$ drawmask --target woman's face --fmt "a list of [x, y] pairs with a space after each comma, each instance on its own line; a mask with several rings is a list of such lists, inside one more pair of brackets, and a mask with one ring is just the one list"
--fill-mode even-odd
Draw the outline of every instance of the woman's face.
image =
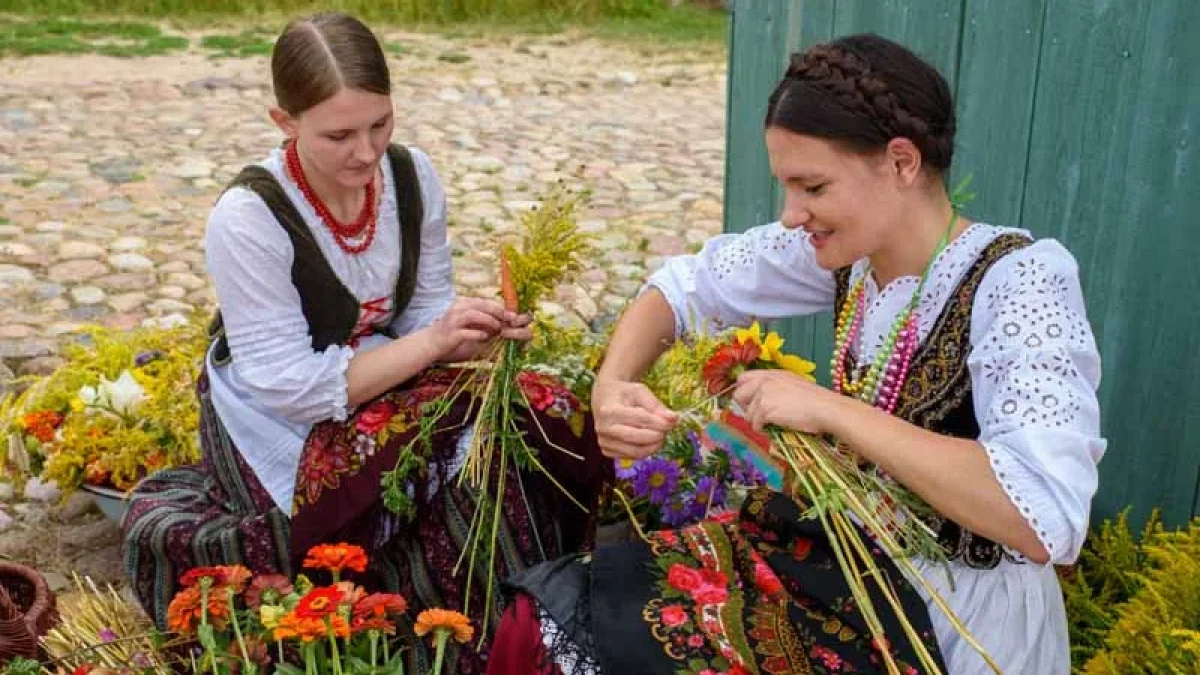
[[874, 157], [852, 152], [831, 141], [772, 127], [764, 133], [772, 171], [783, 187], [785, 196], [780, 221], [788, 229], [802, 229], [809, 233], [818, 264], [825, 269], [832, 270], [847, 266], [880, 250], [895, 233], [893, 225], [900, 213], [896, 172], [885, 151]]
[[392, 101], [389, 96], [347, 88], [343, 88], [334, 96], [294, 117], [280, 111], [273, 113], [277, 123], [289, 137], [298, 141], [298, 148], [308, 170], [318, 172], [324, 180], [347, 189], [356, 189], [365, 186], [374, 176], [380, 161], [387, 148], [394, 126]]

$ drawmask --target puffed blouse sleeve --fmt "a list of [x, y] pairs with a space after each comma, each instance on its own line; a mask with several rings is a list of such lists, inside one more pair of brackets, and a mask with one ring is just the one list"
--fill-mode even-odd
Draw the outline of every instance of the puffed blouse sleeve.
[[1101, 359], [1087, 318], [1076, 261], [1064, 247], [1052, 240], [1042, 240], [1002, 258], [988, 271], [978, 290], [971, 320], [971, 350], [968, 361], [973, 387], [974, 406], [981, 430], [980, 438], [999, 483], [1038, 536], [1050, 556], [1050, 564], [1071, 564], [1076, 558], [1087, 534], [1091, 501], [1098, 485], [1098, 466], [1107, 446], [1101, 435], [1097, 391], [1101, 374]]
[[677, 337], [687, 333], [746, 325], [757, 319], [766, 320], [811, 314], [830, 309], [834, 305], [835, 285], [833, 274], [817, 265], [814, 248], [804, 231], [786, 229], [777, 222], [752, 228], [743, 233], [720, 235], [708, 240], [699, 253], [673, 257], [649, 278], [643, 291], [653, 288], [662, 293], [673, 310]]

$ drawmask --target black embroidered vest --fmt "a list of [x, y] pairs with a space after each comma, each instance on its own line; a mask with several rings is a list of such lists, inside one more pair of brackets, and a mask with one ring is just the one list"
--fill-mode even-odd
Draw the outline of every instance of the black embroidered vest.
[[[321, 351], [332, 345], [344, 345], [349, 341], [360, 315], [360, 302], [339, 279], [323, 253], [312, 231], [275, 177], [264, 167], [252, 165], [244, 168], [226, 188], [243, 187], [254, 191], [266, 204], [289, 237], [294, 251], [291, 279], [300, 296], [303, 313], [307, 321], [314, 351]], [[405, 309], [413, 295], [419, 261], [421, 230], [424, 212], [419, 179], [410, 153], [405, 147], [393, 144], [386, 151], [392, 171], [398, 208], [401, 260], [389, 323]], [[215, 342], [213, 357], [216, 364], [225, 365], [231, 357], [219, 308], [209, 326], [209, 338]]]
[[[979, 438], [980, 430], [974, 411], [971, 377], [966, 363], [971, 344], [970, 325], [975, 295], [988, 269], [1004, 255], [1029, 245], [1031, 241], [1022, 235], [1005, 234], [998, 237], [984, 249], [964, 275], [914, 357], [899, 397], [895, 414], [915, 425], [942, 434], [973, 440]], [[960, 527], [948, 519], [939, 517], [930, 522], [948, 558], [959, 559], [971, 568], [993, 569], [1005, 558], [1016, 561], [1001, 545]], [[836, 308], [843, 307], [849, 288], [851, 267], [836, 270]], [[847, 354], [849, 370], [858, 371], [853, 354]]]

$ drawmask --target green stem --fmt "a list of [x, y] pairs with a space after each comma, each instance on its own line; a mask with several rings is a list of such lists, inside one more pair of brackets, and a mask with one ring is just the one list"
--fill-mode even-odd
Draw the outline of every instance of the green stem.
[[231, 619], [236, 637], [242, 657], [245, 669], [248, 673], [253, 669], [237, 616], [235, 601], [235, 593], [232, 587], [227, 588]]
[[436, 629], [436, 649], [435, 660], [433, 668], [433, 675], [441, 675], [442, 665], [449, 631], [445, 629]]
[[331, 660], [334, 667], [334, 671], [336, 675], [342, 675], [342, 668], [337, 641], [332, 625], [331, 619], [327, 616], [325, 620], [329, 642], [331, 650]]
[[[200, 580], [202, 600], [201, 625], [202, 628], [208, 628], [207, 618], [209, 587], [210, 582], [206, 579]], [[205, 653], [209, 660], [213, 675], [220, 675], [217, 666], [217, 660], [215, 651], [213, 647], [211, 638], [204, 640]], [[205, 630], [203, 635], [209, 635], [209, 631]]]
[[377, 665], [377, 644], [379, 633], [375, 630], [369, 631], [370, 645], [370, 653], [371, 671], [374, 675]]
[[277, 648], [278, 660], [281, 665], [284, 661], [284, 651], [283, 647], [282, 640], [277, 640]]

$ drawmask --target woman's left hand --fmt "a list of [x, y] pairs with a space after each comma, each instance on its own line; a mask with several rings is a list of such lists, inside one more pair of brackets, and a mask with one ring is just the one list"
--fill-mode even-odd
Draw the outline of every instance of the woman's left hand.
[[807, 433], [818, 434], [829, 433], [832, 420], [838, 405], [845, 402], [844, 397], [801, 376], [783, 370], [749, 370], [739, 376], [732, 397], [740, 405], [747, 420], [759, 431], [770, 424]]

